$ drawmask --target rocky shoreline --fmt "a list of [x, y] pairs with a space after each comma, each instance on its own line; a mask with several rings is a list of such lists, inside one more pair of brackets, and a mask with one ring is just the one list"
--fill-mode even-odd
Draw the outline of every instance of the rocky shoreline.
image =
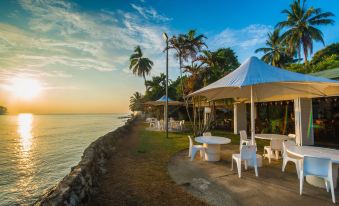
[[33, 205], [70, 205], [70, 206], [82, 204], [86, 204], [97, 192], [99, 177], [106, 173], [105, 165], [106, 161], [111, 157], [115, 150], [115, 144], [118, 139], [127, 135], [137, 119], [134, 118], [127, 120], [124, 126], [119, 127], [114, 131], [110, 132], [105, 135], [100, 137], [86, 148], [80, 161], [77, 165], [71, 168], [71, 172], [67, 175], [55, 186], [51, 188], [40, 197]]

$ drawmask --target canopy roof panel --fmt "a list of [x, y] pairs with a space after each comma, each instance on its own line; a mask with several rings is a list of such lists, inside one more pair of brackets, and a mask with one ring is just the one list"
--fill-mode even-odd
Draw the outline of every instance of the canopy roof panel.
[[339, 95], [339, 82], [334, 80], [302, 74], [271, 66], [260, 60], [256, 57], [250, 57], [239, 67], [228, 75], [209, 85], [188, 95], [189, 97], [194, 96], [204, 96], [211, 100], [227, 98], [250, 98], [250, 88], [253, 87], [255, 101], [263, 101], [286, 100], [293, 99], [299, 97], [306, 97], [310, 98], [314, 97], [331, 96], [335, 96]]

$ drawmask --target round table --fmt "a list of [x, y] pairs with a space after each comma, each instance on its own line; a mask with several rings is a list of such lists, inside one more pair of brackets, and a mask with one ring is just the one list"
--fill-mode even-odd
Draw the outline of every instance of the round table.
[[286, 135], [274, 134], [255, 134], [255, 138], [260, 139], [270, 140], [275, 139], [279, 139], [283, 141], [285, 140], [292, 139], [294, 139]]
[[[306, 156], [329, 158], [333, 161], [332, 170], [334, 184], [335, 188], [337, 184], [338, 171], [339, 157], [339, 150], [320, 147], [308, 146], [293, 146], [287, 148], [288, 153], [302, 158]], [[324, 179], [313, 176], [306, 176], [306, 181], [311, 184], [315, 186], [325, 188], [325, 185], [323, 180]]]
[[208, 161], [219, 161], [220, 159], [220, 145], [223, 144], [228, 144], [232, 141], [228, 138], [215, 136], [200, 136], [195, 138], [195, 141], [203, 144], [205, 148], [205, 160]]

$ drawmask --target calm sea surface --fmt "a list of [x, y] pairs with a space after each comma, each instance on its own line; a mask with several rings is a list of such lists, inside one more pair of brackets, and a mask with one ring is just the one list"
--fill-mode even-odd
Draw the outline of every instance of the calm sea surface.
[[70, 168], [78, 163], [85, 148], [96, 139], [110, 131], [114, 130], [125, 123], [126, 119], [118, 119], [119, 116], [123, 116], [125, 114], [95, 115], [42, 115], [21, 114], [17, 115], [0, 115], [0, 205], [13, 205], [17, 204], [24, 205], [34, 202], [41, 193], [55, 184], [70, 172]]

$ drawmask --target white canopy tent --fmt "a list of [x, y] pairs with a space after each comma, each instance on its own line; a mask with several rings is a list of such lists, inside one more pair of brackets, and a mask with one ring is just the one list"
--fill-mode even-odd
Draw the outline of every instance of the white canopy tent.
[[228, 75], [209, 85], [188, 95], [188, 97], [199, 96], [204, 96], [209, 100], [215, 100], [229, 98], [234, 98], [241, 101], [251, 102], [251, 134], [252, 142], [254, 142], [255, 131], [254, 118], [254, 102], [276, 101], [285, 100], [293, 100], [303, 98], [309, 98], [331, 96], [339, 96], [339, 82], [329, 79], [302, 74], [271, 66], [255, 57], [250, 57], [239, 67]]

